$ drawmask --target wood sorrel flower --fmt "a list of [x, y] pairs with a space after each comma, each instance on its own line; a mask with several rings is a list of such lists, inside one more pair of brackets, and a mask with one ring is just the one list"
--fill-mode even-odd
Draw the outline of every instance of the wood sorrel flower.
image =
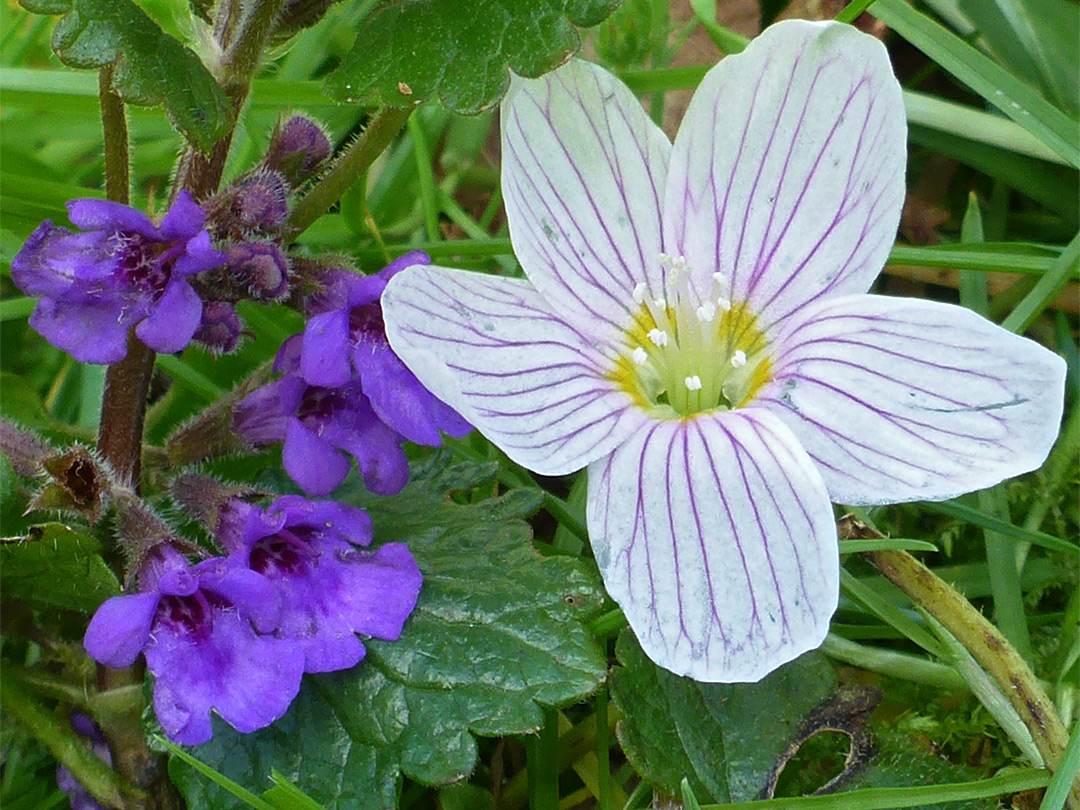
[[128, 326], [135, 325], [138, 338], [153, 350], [172, 353], [185, 348], [201, 322], [202, 302], [186, 277], [219, 266], [227, 257], [212, 247], [203, 211], [184, 190], [158, 226], [143, 213], [120, 203], [91, 199], [71, 200], [67, 205], [71, 222], [88, 232], [75, 233], [46, 221], [34, 231], [12, 261], [12, 278], [24, 294], [41, 297], [28, 323], [55, 346], [86, 363], [114, 363], [125, 357]]
[[1064, 363], [1052, 353], [955, 306], [865, 295], [892, 246], [904, 195], [905, 123], [902, 97], [882, 44], [846, 25], [790, 21], [767, 29], [743, 54], [726, 58], [704, 78], [673, 144], [652, 124], [627, 88], [600, 68], [576, 61], [538, 80], [515, 79], [502, 107], [503, 187], [512, 241], [528, 282], [432, 267], [410, 267], [390, 282], [382, 299], [389, 342], [418, 378], [520, 464], [545, 475], [565, 474], [588, 465], [588, 528], [608, 592], [621, 605], [647, 654], [662, 667], [706, 681], [753, 681], [822, 641], [838, 599], [838, 549], [830, 500], [866, 504], [951, 497], [1038, 467], [1053, 442], [1062, 408]]

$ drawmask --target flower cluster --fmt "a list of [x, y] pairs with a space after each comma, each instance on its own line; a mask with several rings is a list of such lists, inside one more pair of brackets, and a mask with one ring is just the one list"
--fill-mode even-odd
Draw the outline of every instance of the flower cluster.
[[67, 205], [71, 222], [86, 232], [74, 233], [47, 220], [34, 231], [12, 262], [12, 279], [25, 294], [40, 297], [29, 324], [53, 344], [85, 363], [114, 363], [126, 356], [128, 328], [133, 325], [139, 339], [155, 351], [174, 352], [184, 348], [199, 328], [203, 312], [202, 302], [188, 278], [221, 265], [227, 257], [212, 246], [204, 211], [183, 191], [158, 226], [147, 215], [119, 203], [89, 199], [72, 200]]
[[154, 679], [154, 708], [159, 721], [172, 740], [189, 745], [207, 741], [212, 735], [210, 712], [214, 710], [239, 731], [250, 733], [282, 716], [298, 692], [303, 672], [324, 672], [353, 667], [366, 653], [356, 633], [388, 640], [397, 639], [417, 600], [422, 574], [404, 544], [390, 543], [368, 552], [373, 526], [364, 511], [335, 502], [311, 502], [297, 496], [284, 496], [264, 511], [237, 499], [229, 499], [218, 510], [216, 538], [228, 555], [191, 563], [169, 543], [158, 544], [145, 556], [138, 577], [138, 592], [106, 600], [91, 621], [84, 639], [85, 650], [96, 660], [112, 668], [131, 667], [141, 652]]
[[290, 476], [309, 495], [329, 494], [346, 476], [351, 465], [341, 450], [355, 458], [368, 490], [383, 496], [401, 491], [408, 479], [408, 463], [400, 444], [405, 440], [436, 447], [441, 443], [440, 430], [457, 438], [471, 431], [471, 426], [455, 411], [434, 396], [398, 358], [387, 341], [379, 299], [392, 276], [409, 266], [427, 264], [431, 259], [418, 251], [404, 255], [373, 276], [362, 276], [340, 268], [324, 269], [318, 277], [320, 291], [307, 299], [309, 317], [303, 334], [293, 336], [282, 347], [274, 367], [283, 377], [251, 393], [236, 408], [234, 417], [236, 432], [248, 442], [258, 444], [283, 441], [283, 463]]
[[866, 295], [893, 245], [904, 194], [906, 132], [903, 99], [882, 44], [846, 25], [787, 20], [768, 29], [740, 55], [727, 57], [703, 78], [672, 145], [617, 77], [579, 60], [537, 80], [514, 79], [501, 109], [502, 185], [513, 247], [529, 281], [416, 265], [390, 281], [382, 300], [389, 343], [420, 380], [520, 464], [543, 475], [561, 475], [588, 466], [588, 532], [607, 590], [621, 606], [648, 656], [670, 670], [704, 681], [754, 681], [823, 640], [839, 596], [837, 538], [830, 500], [859, 505], [949, 498], [1039, 467], [1054, 441], [1062, 410], [1065, 364], [1053, 353], [956, 306]]
[[159, 224], [132, 207], [104, 200], [80, 199], [68, 202], [69, 220], [83, 232], [73, 232], [46, 220], [34, 231], [12, 262], [12, 278], [23, 293], [40, 299], [28, 323], [50, 342], [84, 363], [116, 363], [126, 355], [129, 328], [134, 326], [137, 337], [155, 352], [179, 352], [193, 339], [217, 353], [233, 351], [244, 330], [233, 304], [239, 300], [280, 301], [288, 294], [290, 263], [281, 246], [290, 195], [317, 172], [330, 153], [330, 141], [319, 126], [303, 116], [294, 116], [275, 130], [266, 156], [258, 166], [200, 206], [183, 190]]

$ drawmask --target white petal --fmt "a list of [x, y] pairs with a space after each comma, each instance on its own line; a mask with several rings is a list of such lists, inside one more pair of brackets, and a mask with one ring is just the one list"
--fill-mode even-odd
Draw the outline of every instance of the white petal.
[[838, 600], [838, 550], [832, 511], [821, 477], [788, 429], [765, 410], [747, 409], [715, 416], [657, 422], [641, 430], [606, 459], [595, 462], [589, 468], [588, 528], [607, 591], [621, 606], [647, 655], [662, 668], [706, 682], [754, 681], [823, 641]]
[[906, 123], [901, 93], [883, 44], [845, 24], [788, 21], [770, 27], [741, 54], [725, 58], [706, 75], [687, 110], [672, 153], [664, 211], [665, 244], [669, 251], [683, 253], [695, 273], [695, 285], [702, 294], [709, 291], [712, 273], [720, 271], [731, 280], [733, 301], [749, 300], [768, 326], [817, 296], [865, 292], [882, 267], [894, 240], [904, 197]]
[[631, 399], [604, 376], [614, 366], [594, 341], [552, 315], [546, 301], [527, 282], [432, 266], [416, 266], [393, 277], [382, 297], [383, 314], [391, 347], [429, 390], [456, 410], [515, 461], [540, 474], [553, 475], [569, 473], [610, 452], [645, 418], [640, 410], [631, 407]]
[[634, 312], [634, 289], [639, 282], [648, 282], [651, 298], [664, 293], [658, 276], [661, 245], [660, 212], [671, 145], [665, 135], [653, 124], [628, 88], [602, 68], [573, 59], [567, 65], [536, 80], [515, 78], [501, 108], [502, 144], [502, 185], [513, 247], [529, 279], [550, 302], [556, 313], [592, 333], [626, 326]]
[[777, 336], [773, 383], [760, 394], [792, 430], [821, 469], [832, 499], [849, 505], [944, 499], [985, 487], [1041, 466], [1058, 432], [1063, 407], [1065, 364], [1061, 358], [1030, 340], [1016, 336], [968, 310], [936, 302], [865, 295], [832, 299], [814, 304], [785, 324], [785, 334]]

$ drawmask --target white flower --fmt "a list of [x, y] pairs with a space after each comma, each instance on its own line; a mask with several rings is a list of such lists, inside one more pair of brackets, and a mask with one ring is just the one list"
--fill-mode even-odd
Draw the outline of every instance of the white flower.
[[871, 504], [952, 497], [1039, 467], [1055, 438], [1062, 408], [1065, 365], [1056, 355], [963, 309], [933, 302], [866, 295], [891, 249], [903, 200], [906, 132], [902, 98], [882, 44], [844, 24], [789, 21], [770, 27], [740, 55], [726, 58], [704, 77], [672, 146], [618, 79], [579, 60], [537, 80], [515, 79], [502, 107], [503, 187], [513, 245], [528, 282], [434, 267], [414, 267], [393, 278], [382, 300], [390, 344], [420, 380], [520, 464], [543, 475], [561, 475], [588, 466], [588, 527], [599, 570], [649, 656], [661, 666], [703, 681], [753, 681], [822, 641], [838, 599], [838, 550], [831, 502]]

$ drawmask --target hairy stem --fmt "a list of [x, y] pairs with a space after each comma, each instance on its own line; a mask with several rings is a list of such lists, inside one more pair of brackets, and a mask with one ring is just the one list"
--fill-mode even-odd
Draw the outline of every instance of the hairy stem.
[[[234, 116], [238, 116], [248, 95], [251, 82], [274, 24], [285, 0], [260, 0], [244, 14], [240, 4], [233, 2], [220, 4], [215, 30], [224, 51], [218, 70], [219, 79], [223, 89], [232, 103]], [[233, 134], [232, 130], [214, 146], [209, 154], [201, 153], [190, 145], [185, 146], [178, 163], [172, 194], [173, 200], [182, 188], [189, 190], [197, 201], [201, 201], [216, 191], [223, 173]]]
[[[1012, 705], [1029, 731], [1049, 770], [1053, 772], [1059, 767], [1068, 739], [1065, 729], [1052, 703], [1022, 657], [996, 628], [958, 592], [905, 551], [875, 551], [863, 554], [879, 571], [950, 632], [971, 654], [997, 685]], [[1075, 810], [1080, 810], [1080, 787], [1074, 785], [1067, 806]]]
[[[108, 368], [106, 376], [98, 438], [98, 450], [123, 482], [138, 490], [145, 405], [155, 354], [138, 340], [132, 331], [128, 338], [128, 353], [124, 359]], [[129, 142], [124, 104], [112, 89], [112, 66], [100, 70], [99, 83], [104, 141], [106, 193], [109, 200], [126, 204], [129, 200]]]
[[105, 162], [105, 183], [107, 200], [128, 204], [130, 183], [129, 154], [129, 142], [125, 107], [121, 99], [112, 89], [113, 73], [113, 66], [109, 65], [99, 72], [99, 89], [104, 140]]
[[290, 234], [294, 238], [305, 230], [327, 211], [370, 166], [396, 136], [411, 114], [412, 108], [403, 109], [388, 107], [381, 110], [370, 122], [364, 131], [337, 159], [332, 169], [314, 185], [295, 207], [289, 221]]

